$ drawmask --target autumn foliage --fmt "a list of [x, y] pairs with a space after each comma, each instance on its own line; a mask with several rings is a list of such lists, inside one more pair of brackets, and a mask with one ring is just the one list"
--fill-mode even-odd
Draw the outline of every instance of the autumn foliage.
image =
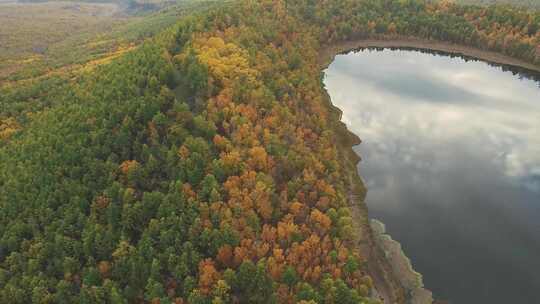
[[[372, 303], [373, 285], [366, 264], [367, 253], [357, 247], [358, 234], [349, 205], [352, 186], [349, 170], [355, 166], [344, 156], [343, 130], [322, 86], [319, 50], [334, 43], [351, 39], [405, 36], [450, 41], [503, 52], [530, 62], [539, 62], [539, 14], [510, 9], [461, 6], [448, 2], [435, 3], [417, 0], [269, 1], [242, 0], [180, 20], [176, 25], [137, 49], [85, 75], [53, 96], [58, 97], [58, 104], [46, 103], [33, 115], [0, 116], [0, 277], [0, 303]], [[10, 114], [34, 107], [10, 106]]]

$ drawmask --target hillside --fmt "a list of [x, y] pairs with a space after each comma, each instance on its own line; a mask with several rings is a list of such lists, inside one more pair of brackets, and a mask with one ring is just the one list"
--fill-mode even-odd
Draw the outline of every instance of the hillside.
[[[358, 246], [358, 240], [370, 240], [370, 229], [356, 229], [359, 223], [367, 223], [364, 203], [365, 189], [355, 171], [356, 157], [350, 147], [358, 141], [339, 123], [340, 113], [332, 107], [321, 81], [321, 52], [345, 41], [405, 37], [442, 41], [498, 52], [536, 65], [540, 64], [540, 14], [506, 7], [462, 6], [450, 3], [435, 3], [418, 0], [268, 1], [231, 1], [178, 18], [175, 24], [131, 50], [68, 79], [54, 76], [35, 83], [5, 87], [0, 95], [0, 237], [0, 303], [380, 303], [374, 296], [374, 282], [391, 279], [392, 273], [376, 273], [369, 266], [375, 259], [367, 246]], [[404, 304], [407, 295], [404, 289], [392, 284], [385, 300]]]
[[143, 41], [175, 23], [183, 14], [203, 9], [211, 5], [212, 1], [196, 0], [181, 0], [175, 3], [158, 1], [152, 6], [136, 2], [130, 5], [124, 1], [42, 1], [10, 2], [0, 3], [0, 76], [0, 85], [7, 83], [39, 77], [52, 74], [66, 74], [90, 62], [91, 65], [107, 58], [113, 58], [139, 44]]

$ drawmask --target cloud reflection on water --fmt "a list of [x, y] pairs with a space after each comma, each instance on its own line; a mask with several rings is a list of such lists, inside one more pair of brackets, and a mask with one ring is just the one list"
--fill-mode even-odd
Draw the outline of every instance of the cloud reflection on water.
[[530, 297], [540, 284], [540, 263], [537, 258], [540, 254], [540, 117], [540, 91], [537, 83], [500, 71], [482, 62], [466, 62], [462, 59], [430, 55], [417, 52], [383, 50], [338, 56], [326, 72], [325, 82], [333, 103], [343, 111], [343, 120], [364, 142], [355, 149], [364, 157], [359, 169], [368, 186], [368, 203], [372, 216], [381, 218], [411, 256], [414, 264], [426, 277], [426, 284], [442, 297], [466, 304], [467, 300], [496, 303]]
[[[525, 176], [540, 171], [540, 93], [534, 82], [517, 80], [511, 73], [494, 73], [494, 69], [481, 62], [464, 62], [457, 58], [445, 58], [407, 51], [392, 51], [386, 50], [378, 53], [368, 52], [353, 56], [339, 56], [328, 71], [325, 81], [328, 87], [339, 86], [339, 91], [331, 92], [333, 102], [344, 110], [344, 121], [365, 140], [383, 143], [381, 139], [390, 136], [398, 140], [403, 138], [421, 145], [431, 145], [449, 140], [468, 137], [468, 144], [481, 145], [490, 150], [487, 155], [497, 159], [494, 165], [505, 165], [505, 173], [514, 176]], [[415, 150], [425, 150], [420, 146], [414, 145]], [[498, 160], [501, 156], [506, 160], [502, 163]], [[396, 57], [406, 58], [401, 63]]]

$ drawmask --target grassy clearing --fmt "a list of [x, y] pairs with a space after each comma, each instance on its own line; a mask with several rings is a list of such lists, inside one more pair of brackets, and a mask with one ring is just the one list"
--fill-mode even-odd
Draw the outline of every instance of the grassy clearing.
[[108, 3], [67, 2], [13, 3], [0, 2], [0, 73], [0, 85], [38, 77], [52, 73], [64, 72], [76, 69], [85, 63], [111, 57], [118, 53], [130, 48], [175, 22], [180, 16], [195, 9], [204, 7], [209, 1], [180, 0], [173, 5], [169, 2], [161, 2], [163, 6], [168, 6], [156, 12], [142, 13], [138, 9], [135, 15], [124, 2]]
[[61, 2], [48, 2], [46, 3], [16, 3], [0, 4], [0, 52], [0, 79], [13, 77], [13, 79], [30, 77], [43, 72], [50, 63], [55, 63], [70, 62], [69, 58], [65, 58], [65, 53], [70, 53], [71, 49], [67, 49], [61, 53], [57, 53], [58, 46], [67, 41], [73, 41], [74, 46], [88, 38], [110, 30], [114, 27], [127, 22], [127, 18], [114, 16], [119, 10], [118, 5], [109, 3], [83, 3]]

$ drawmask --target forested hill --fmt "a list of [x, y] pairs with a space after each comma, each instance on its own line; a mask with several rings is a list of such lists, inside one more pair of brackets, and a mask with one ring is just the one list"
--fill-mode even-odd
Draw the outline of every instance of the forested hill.
[[354, 245], [359, 233], [353, 229], [349, 201], [351, 165], [342, 154], [349, 142], [338, 123], [339, 115], [331, 110], [322, 83], [318, 52], [326, 46], [351, 39], [409, 36], [453, 42], [498, 51], [536, 64], [540, 63], [540, 14], [506, 8], [463, 7], [448, 3], [435, 4], [416, 0], [275, 1], [225, 1], [222, 7], [185, 18], [147, 43], [111, 62], [70, 81], [49, 81], [21, 91], [11, 89], [2, 94], [0, 122], [0, 303], [372, 303], [373, 282], [367, 272], [365, 254]]

